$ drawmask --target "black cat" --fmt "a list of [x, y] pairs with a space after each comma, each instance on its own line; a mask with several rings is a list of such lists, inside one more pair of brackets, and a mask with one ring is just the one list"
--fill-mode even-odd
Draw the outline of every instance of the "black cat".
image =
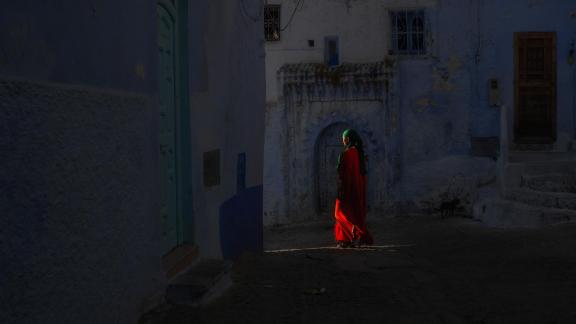
[[441, 202], [439, 209], [441, 213], [441, 218], [449, 217], [447, 216], [453, 217], [456, 210], [460, 203], [460, 199], [459, 198], [455, 198], [449, 201], [445, 201]]

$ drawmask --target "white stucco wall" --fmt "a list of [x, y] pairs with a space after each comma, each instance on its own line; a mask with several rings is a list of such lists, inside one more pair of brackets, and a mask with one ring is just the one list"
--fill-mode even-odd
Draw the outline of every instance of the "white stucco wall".
[[[192, 132], [192, 179], [195, 238], [203, 257], [221, 257], [219, 218], [219, 209], [222, 203], [236, 194], [237, 157], [239, 153], [246, 153], [246, 187], [262, 186], [264, 128], [264, 93], [265, 83], [262, 20], [253, 21], [258, 15], [260, 2], [256, 0], [245, 1], [246, 13], [244, 13], [239, 1], [206, 1], [191, 4], [191, 22], [192, 26], [190, 47], [191, 53], [191, 100], [190, 104]], [[215, 187], [205, 188], [203, 181], [203, 153], [220, 148], [221, 170], [221, 184]]]
[[[266, 53], [266, 72], [267, 88], [266, 95], [267, 101], [275, 101], [277, 97], [276, 78], [276, 73], [281, 66], [286, 63], [322, 63], [324, 59], [324, 38], [331, 36], [338, 36], [340, 45], [340, 62], [357, 63], [365, 63], [383, 61], [387, 54], [390, 46], [389, 34], [390, 28], [390, 22], [387, 10], [391, 8], [427, 7], [437, 4], [437, 0], [409, 0], [405, 1], [391, 0], [324, 0], [302, 1], [301, 5], [294, 15], [292, 22], [288, 25], [289, 19], [299, 1], [295, 0], [269, 0], [267, 4], [281, 4], [281, 28], [286, 27], [281, 33], [281, 41], [267, 41], [265, 45]], [[315, 46], [309, 48], [307, 40], [315, 40]]]

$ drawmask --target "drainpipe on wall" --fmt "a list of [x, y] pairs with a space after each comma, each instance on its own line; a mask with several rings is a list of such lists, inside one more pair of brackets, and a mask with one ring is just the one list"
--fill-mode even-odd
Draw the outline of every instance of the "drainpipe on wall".
[[573, 140], [571, 146], [571, 150], [576, 150], [576, 147], [574, 147], [576, 143], [576, 68], [572, 67], [572, 80], [573, 92], [572, 90], [573, 96]]
[[572, 90], [573, 96], [573, 141], [572, 141], [570, 149], [572, 150], [576, 150], [576, 147], [574, 147], [576, 136], [576, 68], [573, 67], [574, 62], [575, 48], [575, 44], [574, 39], [571, 44], [569, 52], [567, 62], [568, 60], [568, 63], [572, 69], [572, 82], [573, 92]]
[[[568, 63], [572, 69], [572, 82], [573, 92], [572, 90], [573, 96], [573, 139], [570, 146], [570, 150], [576, 150], [576, 147], [574, 147], [576, 144], [576, 68], [573, 67], [574, 62], [575, 48], [575, 42], [574, 38], [576, 37], [576, 31], [573, 37], [568, 56]], [[570, 13], [571, 19], [576, 19], [576, 9]]]
[[508, 158], [508, 126], [507, 109], [506, 105], [499, 105], [500, 109], [500, 148], [498, 166], [498, 174], [499, 178], [500, 194], [502, 198], [504, 196], [506, 167]]

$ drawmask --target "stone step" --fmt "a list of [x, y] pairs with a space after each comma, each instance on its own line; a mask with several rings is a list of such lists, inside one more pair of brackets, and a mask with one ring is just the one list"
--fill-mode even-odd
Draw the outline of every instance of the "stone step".
[[530, 189], [539, 191], [552, 192], [563, 192], [576, 193], [576, 177], [572, 175], [562, 174], [555, 173], [557, 174], [529, 175], [522, 176], [521, 186]]
[[530, 152], [548, 152], [554, 149], [554, 144], [537, 143], [537, 139], [536, 142], [532, 143], [523, 143], [525, 144], [517, 143], [511, 143], [510, 145], [511, 151], [517, 152], [521, 152], [525, 151]]
[[520, 188], [518, 189], [506, 190], [503, 195], [506, 199], [515, 201], [530, 205], [552, 208], [576, 210], [576, 194], [567, 192], [550, 192], [538, 191], [526, 188]]
[[576, 222], [576, 211], [556, 208], [539, 207], [514, 201], [506, 200], [496, 198], [490, 199], [480, 200], [473, 205], [473, 218], [489, 226], [513, 228], [518, 227], [535, 227]]
[[572, 177], [576, 175], [576, 161], [551, 161], [547, 162], [536, 162], [514, 163], [508, 163], [505, 168], [504, 173], [504, 183], [506, 188], [516, 188], [522, 186], [522, 178], [528, 176], [535, 176], [553, 174], [560, 174], [565, 175], [568, 177]]
[[549, 161], [527, 162], [507, 163], [507, 170], [519, 170], [528, 175], [538, 175], [554, 173], [567, 174], [574, 174], [576, 171], [576, 160], [564, 160], [560, 161]]
[[167, 285], [165, 298], [167, 303], [178, 305], [197, 305], [202, 304], [208, 300], [215, 291], [223, 288], [221, 284], [223, 281], [225, 286], [230, 282], [229, 273], [232, 263], [228, 261], [208, 259], [199, 262], [199, 264], [185, 273], [178, 276]]
[[518, 162], [541, 162], [564, 161], [576, 161], [576, 152], [572, 151], [562, 152], [564, 151], [547, 151], [543, 152], [527, 151], [510, 151], [508, 154], [508, 161], [513, 163]]
[[568, 147], [570, 151], [575, 152], [576, 152], [576, 140], [571, 140], [569, 143]]
[[169, 322], [168, 318], [171, 311], [179, 305], [194, 306], [200, 306], [210, 302], [210, 301], [219, 296], [232, 285], [232, 281], [230, 277], [230, 272], [232, 263], [227, 261], [206, 259], [197, 263], [194, 267], [170, 281], [164, 293], [163, 301], [159, 303], [152, 309], [141, 315], [138, 322], [140, 324], [163, 324]]

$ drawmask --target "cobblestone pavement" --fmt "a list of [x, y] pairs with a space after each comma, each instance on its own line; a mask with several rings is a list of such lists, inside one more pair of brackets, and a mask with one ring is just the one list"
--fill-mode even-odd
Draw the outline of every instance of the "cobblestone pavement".
[[332, 223], [318, 223], [269, 229], [265, 232], [266, 253], [262, 256], [245, 255], [234, 265], [232, 277], [235, 283], [223, 296], [202, 307], [172, 307], [164, 313], [162, 323], [431, 323], [467, 323], [476, 324], [507, 323], [547, 324], [576, 323], [576, 225], [565, 225], [538, 229], [509, 230], [488, 228], [479, 223], [463, 218], [438, 219], [434, 217], [412, 216], [370, 222], [369, 226], [375, 237], [376, 243], [374, 247], [362, 249], [334, 249], [332, 241]]

